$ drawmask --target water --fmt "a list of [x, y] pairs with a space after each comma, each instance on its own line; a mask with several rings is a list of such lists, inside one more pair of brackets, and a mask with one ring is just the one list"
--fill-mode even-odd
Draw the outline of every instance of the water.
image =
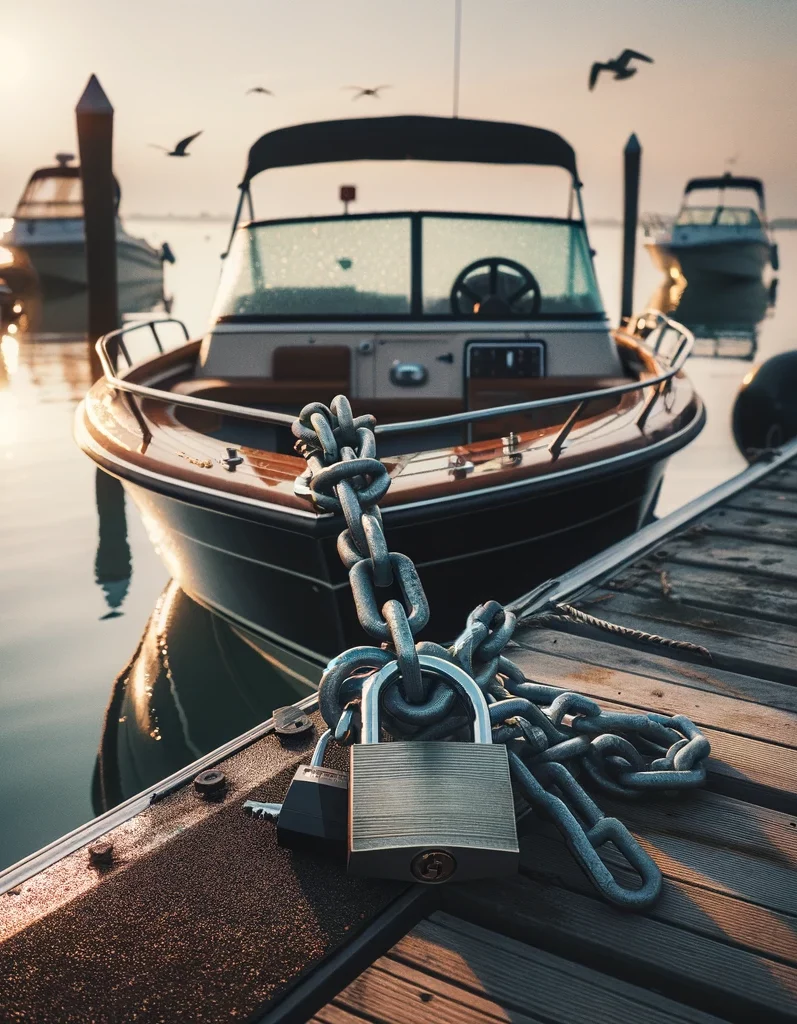
[[[281, 668], [263, 660], [246, 642], [171, 586], [132, 506], [125, 509], [120, 487], [97, 472], [71, 439], [73, 410], [90, 384], [84, 341], [34, 341], [5, 337], [0, 360], [0, 449], [4, 484], [0, 498], [0, 765], [0, 869], [91, 818], [95, 813], [164, 776], [268, 716], [272, 707], [295, 700], [303, 691], [303, 666]], [[730, 435], [730, 414], [737, 387], [752, 363], [794, 346], [794, 298], [789, 289], [789, 268], [797, 265], [797, 234], [782, 233], [779, 239], [784, 282], [773, 311], [759, 295], [744, 295], [731, 311], [735, 330], [718, 345], [720, 356], [692, 358], [688, 369], [709, 410], [704, 433], [669, 464], [658, 510], [664, 514], [744, 467]], [[228, 230], [224, 224], [136, 222], [135, 229], [155, 244], [168, 239], [179, 260], [166, 274], [173, 315], [185, 320], [194, 336], [206, 326]], [[612, 319], [617, 318], [621, 232], [601, 227], [592, 231], [601, 286]], [[638, 253], [636, 307], [668, 300], [644, 250]], [[691, 311], [707, 323], [705, 335], [716, 333], [716, 310], [705, 300]], [[750, 309], [765, 316], [759, 328], [752, 330]], [[50, 308], [48, 326], [58, 323], [58, 310]]]

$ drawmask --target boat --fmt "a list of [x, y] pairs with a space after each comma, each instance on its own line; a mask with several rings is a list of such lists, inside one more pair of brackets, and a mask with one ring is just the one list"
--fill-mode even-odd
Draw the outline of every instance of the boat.
[[[654, 265], [671, 277], [685, 276], [687, 280], [706, 275], [754, 279], [761, 277], [767, 264], [778, 270], [778, 252], [769, 230], [766, 214], [763, 182], [757, 178], [735, 176], [727, 172], [720, 177], [694, 178], [687, 182], [681, 208], [672, 226], [654, 225], [650, 230], [645, 243]], [[757, 209], [750, 205], [727, 205], [724, 195], [728, 189], [751, 193], [757, 197]], [[717, 203], [705, 205], [692, 205], [687, 200], [694, 192], [718, 191]]]
[[[211, 325], [203, 338], [167, 344], [174, 321], [131, 324], [97, 342], [104, 373], [76, 412], [76, 438], [98, 466], [124, 481], [170, 574], [192, 599], [267, 643], [277, 642], [304, 656], [333, 656], [362, 637], [335, 545], [344, 521], [315, 504], [304, 460], [296, 453], [290, 427], [301, 407], [346, 393], [356, 413], [376, 415], [378, 453], [392, 479], [381, 509], [391, 548], [405, 553], [419, 566], [434, 614], [428, 632], [452, 638], [477, 600], [509, 598], [518, 572], [529, 582], [547, 579], [633, 532], [651, 517], [667, 459], [697, 436], [705, 421], [703, 405], [683, 370], [693, 339], [686, 329], [662, 315], [646, 339], [610, 327], [597, 286], [573, 148], [555, 132], [520, 124], [420, 116], [393, 116], [295, 125], [266, 134], [251, 147]], [[559, 168], [569, 188], [562, 217], [414, 211], [257, 220], [252, 210], [251, 180], [272, 169], [345, 161], [398, 159]], [[245, 202], [252, 219], [240, 222]]]
[[[85, 292], [87, 281], [82, 186], [79, 167], [73, 164], [74, 156], [66, 153], [58, 153], [55, 166], [40, 168], [33, 172], [16, 207], [11, 225], [5, 236], [8, 246], [24, 250], [38, 274], [40, 286], [45, 296], [53, 292], [60, 297], [66, 293]], [[131, 236], [124, 227], [118, 214], [121, 191], [116, 181], [116, 227], [118, 282], [121, 287], [145, 285], [163, 295], [163, 262], [175, 259], [167, 243], [157, 250], [144, 239]]]

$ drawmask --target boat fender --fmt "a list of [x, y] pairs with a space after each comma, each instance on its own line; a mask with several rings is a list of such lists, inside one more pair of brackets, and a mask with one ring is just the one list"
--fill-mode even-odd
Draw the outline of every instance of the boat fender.
[[167, 241], [162, 244], [160, 256], [161, 262], [167, 262], [172, 265], [176, 262], [176, 258]]
[[773, 271], [779, 271], [779, 252], [777, 243], [772, 243], [770, 251], [770, 263]]
[[762, 453], [770, 451], [797, 436], [797, 349], [774, 356], [748, 373], [743, 380], [736, 398], [732, 415], [732, 426], [734, 438], [738, 448], [748, 461], [754, 461], [761, 457]]

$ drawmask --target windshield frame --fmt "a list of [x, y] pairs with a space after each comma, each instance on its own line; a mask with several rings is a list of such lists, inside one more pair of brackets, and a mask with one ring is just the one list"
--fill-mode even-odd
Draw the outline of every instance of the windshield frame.
[[493, 221], [565, 225], [583, 230], [588, 256], [588, 265], [593, 277], [600, 306], [598, 311], [582, 313], [544, 313], [534, 317], [527, 316], [510, 318], [505, 322], [532, 323], [551, 321], [587, 321], [604, 322], [606, 315], [594, 265], [593, 251], [589, 242], [586, 222], [583, 218], [423, 210], [327, 215], [253, 220], [240, 224], [235, 233], [236, 237], [255, 228], [299, 224], [312, 224], [329, 222], [406, 219], [410, 224], [410, 311], [406, 314], [275, 314], [253, 313], [217, 315], [215, 323], [316, 323], [320, 322], [341, 323], [351, 322], [420, 323], [486, 323], [485, 319], [449, 314], [430, 314], [423, 311], [423, 218]]

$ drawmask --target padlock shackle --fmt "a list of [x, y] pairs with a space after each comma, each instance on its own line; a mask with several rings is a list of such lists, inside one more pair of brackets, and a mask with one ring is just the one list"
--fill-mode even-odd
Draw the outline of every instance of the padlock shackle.
[[[428, 655], [419, 655], [418, 660], [423, 671], [444, 679], [474, 708], [474, 743], [492, 744], [492, 731], [487, 700], [477, 683], [460, 667], [441, 658]], [[362, 717], [361, 744], [378, 744], [380, 737], [380, 719], [379, 715], [381, 696], [384, 689], [400, 677], [400, 668], [397, 661], [392, 661], [364, 682], [361, 697], [361, 713]]]
[[310, 761], [310, 767], [322, 767], [324, 758], [332, 735], [332, 729], [327, 729], [320, 737], [315, 748]]

